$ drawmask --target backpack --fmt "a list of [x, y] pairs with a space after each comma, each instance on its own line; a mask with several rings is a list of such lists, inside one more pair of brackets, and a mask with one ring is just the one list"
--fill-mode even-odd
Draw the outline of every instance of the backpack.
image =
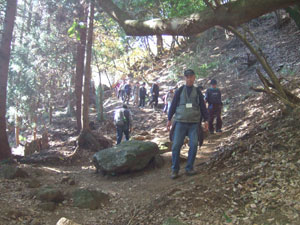
[[210, 89], [212, 88], [208, 89], [207, 95], [206, 97], [209, 104], [219, 104], [223, 103], [221, 101], [221, 93], [219, 89]]
[[124, 88], [124, 89], [126, 93], [126, 94], [130, 94], [131, 90], [131, 86], [128, 84], [126, 84]]
[[114, 119], [114, 121], [115, 125], [120, 126], [124, 126], [126, 122], [127, 121], [125, 116], [124, 114], [124, 110], [122, 109], [118, 109], [115, 114]]

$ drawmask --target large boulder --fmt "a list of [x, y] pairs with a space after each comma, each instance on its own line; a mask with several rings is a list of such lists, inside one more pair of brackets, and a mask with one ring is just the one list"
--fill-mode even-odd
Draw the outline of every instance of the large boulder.
[[119, 145], [106, 149], [100, 151], [94, 154], [93, 159], [94, 164], [97, 170], [97, 172], [100, 171], [104, 174], [117, 174], [141, 170], [145, 168], [154, 157], [156, 155], [159, 153], [159, 149], [156, 143], [150, 142], [145, 142], [133, 140], [134, 141], [123, 142]]

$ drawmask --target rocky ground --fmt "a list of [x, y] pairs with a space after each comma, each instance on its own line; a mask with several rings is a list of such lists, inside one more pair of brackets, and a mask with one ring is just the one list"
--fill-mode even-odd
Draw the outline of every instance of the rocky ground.
[[[29, 224], [33, 225], [44, 224], [54, 225], [62, 216], [81, 224], [89, 225], [162, 224], [295, 224], [300, 224], [300, 199], [299, 182], [300, 152], [299, 111], [289, 112], [275, 100], [261, 93], [250, 92], [249, 87], [259, 84], [255, 74], [256, 63], [249, 67], [245, 64], [247, 60], [247, 50], [234, 37], [227, 40], [219, 36], [204, 43], [198, 56], [202, 63], [218, 60], [218, 66], [209, 71], [206, 78], [201, 78], [198, 82], [204, 84], [212, 77], [218, 78], [225, 103], [223, 115], [225, 128], [223, 134], [207, 136], [204, 145], [198, 153], [195, 164], [198, 175], [189, 178], [183, 174], [176, 180], [170, 180], [170, 154], [167, 150], [168, 134], [165, 127], [167, 119], [161, 109], [154, 110], [148, 107], [142, 109], [131, 106], [135, 122], [133, 138], [154, 141], [160, 145], [165, 163], [162, 168], [154, 168], [150, 166], [144, 171], [118, 176], [103, 176], [95, 173], [95, 169], [91, 162], [91, 158], [94, 153], [87, 150], [80, 153], [80, 157], [71, 163], [59, 158], [55, 161], [36, 164], [19, 164], [26, 173], [18, 172], [19, 177], [14, 179], [0, 178], [0, 224]], [[273, 67], [280, 75], [285, 77], [286, 84], [299, 93], [300, 78], [299, 47], [299, 31], [292, 22], [279, 30], [274, 28], [275, 20], [270, 14], [248, 24], [256, 35]], [[50, 131], [50, 151], [55, 151], [65, 155], [72, 153], [76, 147], [75, 123], [72, 119], [57, 115], [54, 119], [54, 124]], [[97, 131], [115, 141], [115, 132], [112, 120], [112, 110], [122, 103], [112, 96], [105, 103], [107, 121], [96, 124]], [[75, 202], [74, 192], [80, 188], [97, 191], [100, 204], [93, 207], [98, 209], [84, 209], [74, 206]], [[169, 56], [157, 62], [146, 74], [150, 79], [160, 79], [165, 90], [172, 84], [167, 77]], [[185, 162], [187, 146], [182, 150], [182, 167]], [[192, 47], [179, 54], [186, 54], [196, 48]], [[52, 194], [43, 195], [47, 191]]]

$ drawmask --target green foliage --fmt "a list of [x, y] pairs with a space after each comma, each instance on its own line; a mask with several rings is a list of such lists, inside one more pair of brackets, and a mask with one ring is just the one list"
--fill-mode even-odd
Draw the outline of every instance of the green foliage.
[[95, 62], [100, 71], [106, 71], [110, 74], [114, 74], [116, 78], [127, 75], [129, 71], [128, 68], [143, 58], [147, 55], [146, 51], [140, 46], [137, 38], [133, 37], [129, 37], [125, 35], [124, 31], [119, 29], [119, 27], [115, 21], [110, 18], [108, 18], [106, 14], [101, 15], [103, 16], [98, 15], [97, 18], [98, 19], [95, 23], [95, 28], [94, 55], [97, 59]]
[[289, 14], [293, 20], [294, 20], [300, 30], [300, 4], [296, 5], [294, 8], [290, 7], [286, 8], [286, 10]]
[[80, 40], [80, 33], [78, 31], [79, 28], [83, 28], [85, 27], [84, 25], [82, 26], [79, 25], [78, 22], [74, 21], [72, 25], [68, 30], [68, 33], [69, 37], [76, 37], [77, 40]]
[[164, 18], [177, 17], [186, 16], [203, 10], [206, 6], [203, 0], [159, 0], [161, 1], [153, 0], [132, 0], [130, 5], [126, 5], [125, 1], [117, 1], [117, 3], [121, 8], [134, 13], [137, 17], [141, 16], [141, 18], [146, 19], [156, 18], [159, 17]]
[[295, 76], [296, 74], [296, 72], [288, 66], [284, 66], [280, 71], [280, 74], [286, 76]]
[[177, 82], [180, 80], [180, 76], [182, 73], [182, 71], [178, 71], [178, 73], [176, 69], [176, 73], [174, 70], [170, 70], [168, 77], [168, 79], [173, 80]]
[[[45, 1], [44, 4], [38, 4], [33, 0], [33, 12], [28, 11], [28, 7], [24, 7], [25, 2], [20, 2], [17, 15], [22, 15], [16, 19], [17, 25], [15, 31], [15, 42], [12, 54], [8, 80], [8, 117], [13, 121], [16, 111], [22, 119], [23, 126], [34, 126], [31, 119], [36, 115], [41, 119], [50, 104], [54, 104], [61, 103], [68, 90], [67, 83], [71, 73], [73, 73], [74, 63], [72, 56], [76, 46], [73, 41], [67, 37], [66, 29], [73, 19], [74, 7], [70, 7], [73, 3], [67, 0], [62, 1], [58, 5], [56, 1], [50, 0]], [[39, 12], [49, 12], [52, 16], [33, 16], [30, 21], [28, 16], [31, 12], [34, 15]], [[65, 5], [60, 4], [63, 2]]]
[[232, 219], [225, 213], [224, 212], [224, 217], [226, 221], [226, 223], [231, 223], [232, 221]]
[[[175, 58], [174, 61], [175, 63], [170, 67], [171, 71], [170, 75], [175, 78], [175, 74], [180, 75], [182, 75], [184, 70], [187, 68], [192, 69], [195, 71], [197, 79], [198, 78], [203, 78], [208, 76], [210, 72], [211, 72], [216, 68], [218, 67], [219, 63], [218, 61], [208, 62], [203, 64], [199, 63], [201, 62], [199, 58], [194, 54], [189, 54], [185, 53]], [[174, 79], [177, 80], [178, 78]]]
[[217, 68], [218, 64], [219, 63], [215, 61], [210, 63], [205, 63], [200, 66], [199, 69], [199, 76], [202, 77], [207, 77], [209, 73], [209, 71], [213, 70], [213, 69]]
[[196, 12], [198, 12], [202, 10], [206, 7], [203, 1], [204, 0], [177, 0], [169, 1], [171, 0], [167, 1], [163, 1], [163, 5], [165, 8], [166, 13], [167, 11], [167, 17], [171, 17], [186, 16]]

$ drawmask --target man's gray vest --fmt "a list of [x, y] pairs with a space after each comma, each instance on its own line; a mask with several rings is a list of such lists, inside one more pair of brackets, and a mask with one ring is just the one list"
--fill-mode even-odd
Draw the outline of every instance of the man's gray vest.
[[[184, 86], [182, 91], [180, 95], [180, 99], [179, 104], [176, 109], [175, 117], [175, 121], [179, 122], [192, 123], [196, 123], [200, 122], [201, 116], [201, 114], [199, 102], [199, 95], [198, 95], [196, 87], [193, 86], [192, 92], [191, 93], [189, 97], [188, 95], [186, 86]], [[192, 104], [192, 107], [188, 108], [187, 109], [187, 104]]]

